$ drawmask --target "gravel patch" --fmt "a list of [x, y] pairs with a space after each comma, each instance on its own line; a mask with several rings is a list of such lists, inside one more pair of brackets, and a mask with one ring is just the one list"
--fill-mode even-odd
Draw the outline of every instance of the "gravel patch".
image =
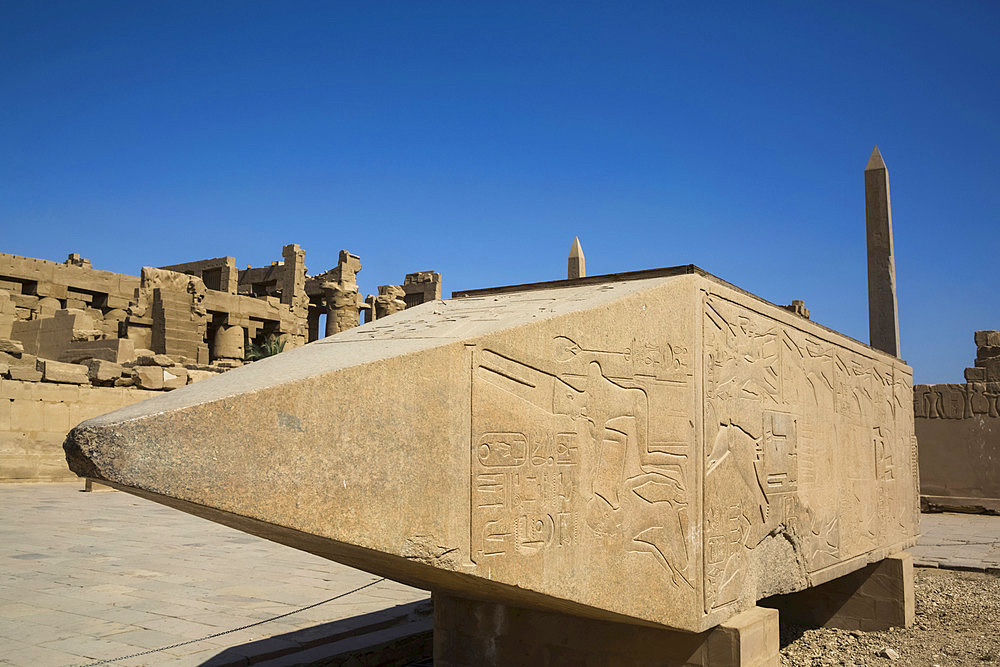
[[1000, 576], [988, 573], [915, 567], [916, 623], [909, 629], [894, 628], [883, 632], [866, 632], [832, 629], [813, 629], [781, 624], [781, 661], [783, 666], [832, 666], [903, 665], [919, 667], [965, 665], [1000, 665]]

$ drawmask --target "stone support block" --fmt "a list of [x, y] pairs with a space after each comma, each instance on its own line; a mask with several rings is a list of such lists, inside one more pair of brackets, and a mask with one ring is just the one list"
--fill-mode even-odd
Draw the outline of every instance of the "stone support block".
[[886, 630], [891, 627], [911, 627], [915, 617], [915, 603], [912, 556], [905, 552], [899, 552], [866, 567], [810, 589], [782, 596], [776, 596], [761, 603], [779, 610], [783, 622], [804, 625], [868, 631]]
[[0, 352], [14, 355], [19, 357], [24, 351], [23, 345], [20, 341], [4, 338], [0, 338]]
[[90, 380], [88, 374], [88, 370], [86, 366], [59, 362], [47, 359], [38, 359], [36, 369], [42, 373], [44, 381], [49, 382], [73, 384], [89, 384]]
[[506, 666], [609, 665], [650, 665], [722, 667], [779, 666], [779, 639], [778, 612], [756, 606], [731, 618], [711, 630], [700, 633], [689, 633], [654, 627], [587, 618], [555, 612], [529, 609], [435, 593], [434, 664], [439, 667], [502, 665]]
[[117, 492], [115, 488], [88, 478], [86, 478], [83, 491], [88, 492]]

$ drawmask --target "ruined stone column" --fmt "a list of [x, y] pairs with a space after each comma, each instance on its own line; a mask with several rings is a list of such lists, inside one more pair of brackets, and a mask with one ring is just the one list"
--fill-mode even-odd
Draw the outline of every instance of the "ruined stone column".
[[233, 359], [244, 360], [245, 356], [245, 332], [242, 326], [227, 326], [223, 325], [218, 328], [214, 336], [212, 352], [213, 359]]
[[406, 308], [406, 304], [404, 300], [405, 292], [401, 286], [395, 285], [383, 285], [378, 287], [379, 295], [374, 299], [375, 316], [377, 320], [401, 311]]
[[869, 300], [870, 345], [899, 358], [899, 341], [890, 198], [887, 168], [876, 145], [865, 170], [865, 191]]
[[568, 260], [568, 279], [580, 278], [586, 276], [585, 259], [578, 237], [574, 237]]
[[346, 285], [342, 282], [327, 282], [322, 285], [327, 309], [327, 317], [325, 335], [329, 336], [349, 329], [358, 326], [359, 322], [360, 310], [358, 306], [358, 293], [356, 285]]

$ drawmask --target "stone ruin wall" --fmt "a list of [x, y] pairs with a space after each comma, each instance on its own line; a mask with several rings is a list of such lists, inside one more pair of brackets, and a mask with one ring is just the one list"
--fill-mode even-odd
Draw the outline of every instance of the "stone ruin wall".
[[921, 488], [921, 499], [925, 509], [1000, 512], [1000, 331], [976, 331], [975, 336], [977, 355], [973, 366], [965, 369], [966, 384], [914, 385], [915, 431], [918, 439]]
[[[260, 345], [277, 337], [287, 350], [358, 325], [361, 316], [367, 322], [440, 297], [441, 275], [431, 271], [407, 274], [402, 285], [380, 285], [377, 295], [361, 296], [355, 277], [361, 268], [360, 257], [341, 250], [337, 267], [313, 277], [307, 274], [304, 251], [294, 243], [283, 247], [281, 259], [266, 267], [238, 269], [233, 257], [215, 258], [157, 268], [144, 266], [139, 277], [93, 269], [90, 261], [74, 253], [63, 263], [0, 253], [0, 482], [73, 479], [60, 446], [69, 428], [84, 420], [245, 364], [250, 345]], [[327, 321], [323, 333], [319, 329], [324, 315]]]

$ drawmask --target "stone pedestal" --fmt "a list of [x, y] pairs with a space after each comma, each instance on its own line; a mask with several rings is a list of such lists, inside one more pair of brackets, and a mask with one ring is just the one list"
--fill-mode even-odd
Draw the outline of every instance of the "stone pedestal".
[[782, 622], [802, 625], [871, 631], [885, 630], [891, 627], [910, 627], [914, 622], [915, 604], [912, 555], [901, 552], [824, 584], [795, 593], [771, 598], [760, 603], [779, 610]]
[[735, 667], [761, 667], [780, 664], [778, 614], [775, 610], [755, 607], [734, 616], [712, 630], [700, 633], [687, 633], [646, 626], [592, 619], [555, 612], [540, 611], [496, 603], [484, 602], [435, 593], [434, 660], [435, 667], [482, 666], [494, 665], [542, 667], [552, 665], [688, 666]]

